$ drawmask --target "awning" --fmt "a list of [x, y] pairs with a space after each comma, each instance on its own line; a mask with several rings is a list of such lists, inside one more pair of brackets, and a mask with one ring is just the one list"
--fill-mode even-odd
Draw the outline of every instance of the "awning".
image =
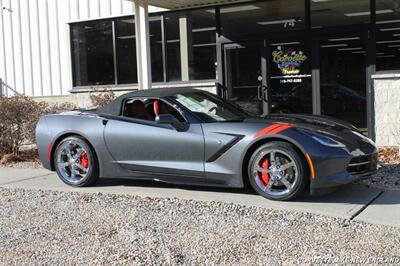
[[249, 2], [249, 0], [148, 0], [148, 4], [153, 6], [160, 7], [172, 10], [188, 8], [209, 6], [223, 4], [235, 3], [244, 2]]

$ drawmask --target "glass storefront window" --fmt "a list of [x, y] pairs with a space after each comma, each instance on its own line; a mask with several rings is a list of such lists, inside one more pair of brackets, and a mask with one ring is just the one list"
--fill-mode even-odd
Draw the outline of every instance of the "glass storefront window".
[[74, 86], [102, 85], [107, 84], [113, 84], [115, 79], [114, 74], [113, 48], [112, 27], [112, 21], [92, 21], [73, 25], [71, 32], [72, 43], [71, 44], [72, 48], [73, 68]]
[[220, 8], [221, 23], [222, 31], [225, 36], [234, 35], [256, 33], [274, 31], [296, 30], [305, 28], [305, 5], [304, 0], [273, 0], [275, 1], [254, 2], [238, 5], [232, 5]]
[[[370, 22], [370, 0], [340, 0], [336, 1], [322, 0], [311, 0], [311, 20], [312, 28], [320, 28], [324, 27], [345, 25], [354, 24], [362, 24]], [[388, 12], [387, 10], [378, 10], [379, 13], [383, 13]]]
[[272, 43], [269, 46], [269, 52], [268, 73], [269, 81], [268, 85], [271, 96], [271, 113], [287, 113], [312, 114], [312, 92], [311, 69], [311, 55], [308, 43], [303, 41], [293, 41], [288, 42]]
[[400, 4], [398, 1], [388, 0], [380, 0], [376, 2], [377, 10], [390, 10], [393, 12], [388, 12], [384, 14], [377, 15], [376, 18], [377, 37], [376, 44], [376, 71], [399, 70], [400, 68]]
[[335, 117], [348, 122], [362, 129], [367, 128], [366, 103], [366, 58], [365, 41], [361, 36], [355, 35], [336, 35], [322, 40], [320, 44], [320, 79], [321, 111], [323, 115]]
[[207, 10], [202, 10], [190, 11], [186, 13], [186, 16], [189, 27], [189, 32], [188, 36], [189, 40], [189, 74], [190, 80], [212, 79], [216, 78], [215, 66], [216, 58], [216, 25], [214, 9], [209, 9]]
[[158, 17], [151, 17], [149, 21], [150, 41], [151, 56], [151, 60], [152, 78], [153, 82], [161, 82], [164, 80], [163, 73], [163, 59], [162, 38], [162, 34], [161, 29], [162, 31], [161, 22], [162, 22], [161, 17], [157, 16]]
[[182, 79], [181, 74], [181, 61], [180, 38], [180, 27], [179, 23], [180, 15], [179, 13], [177, 14], [169, 14], [164, 16], [165, 22], [166, 38], [166, 42], [167, 74], [167, 81], [179, 81]]
[[135, 29], [134, 18], [123, 18], [116, 20], [115, 26], [116, 24], [116, 39], [117, 51], [118, 73], [118, 81], [122, 84], [137, 83], [137, 67], [136, 50]]

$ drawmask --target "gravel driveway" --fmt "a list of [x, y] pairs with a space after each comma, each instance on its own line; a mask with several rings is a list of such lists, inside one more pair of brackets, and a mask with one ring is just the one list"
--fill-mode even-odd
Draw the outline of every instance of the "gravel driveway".
[[400, 264], [400, 229], [295, 212], [280, 211], [215, 202], [208, 203], [173, 199], [155, 199], [112, 195], [0, 189], [0, 265], [49, 264], [96, 264], [100, 265], [119, 264], [161, 265], [196, 264], [250, 265], [271, 263], [275, 264], [310, 263], [309, 258], [342, 259], [342, 264], [356, 258], [375, 260], [373, 259], [391, 258], [393, 264]]

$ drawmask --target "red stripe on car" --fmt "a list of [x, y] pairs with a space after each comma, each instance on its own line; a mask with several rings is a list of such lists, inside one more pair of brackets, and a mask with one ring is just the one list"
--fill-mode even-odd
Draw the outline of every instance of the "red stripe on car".
[[255, 136], [255, 138], [257, 138], [264, 135], [268, 135], [277, 134], [287, 129], [291, 128], [295, 127], [294, 126], [287, 124], [273, 124], [259, 131]]
[[259, 131], [255, 136], [255, 138], [257, 138], [263, 135], [269, 134], [269, 130], [270, 131], [282, 125], [280, 124], [273, 124]]
[[293, 126], [288, 124], [283, 124], [285, 125], [282, 125], [279, 127], [275, 129], [270, 131], [269, 134], [277, 134], [287, 129], [292, 128], [293, 128]]

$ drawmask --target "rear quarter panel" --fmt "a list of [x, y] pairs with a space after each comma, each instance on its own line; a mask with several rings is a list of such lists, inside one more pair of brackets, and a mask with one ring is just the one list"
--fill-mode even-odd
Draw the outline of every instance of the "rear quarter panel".
[[51, 169], [50, 154], [53, 154], [59, 142], [66, 137], [72, 135], [79, 135], [86, 139], [93, 148], [98, 158], [100, 169], [100, 176], [107, 176], [111, 173], [118, 173], [118, 169], [113, 169], [114, 165], [110, 164], [112, 160], [105, 146], [103, 135], [104, 124], [103, 123], [103, 119], [95, 115], [91, 115], [76, 113], [68, 113], [46, 116], [41, 118], [37, 126], [36, 133], [36, 140], [40, 158], [45, 168]]

